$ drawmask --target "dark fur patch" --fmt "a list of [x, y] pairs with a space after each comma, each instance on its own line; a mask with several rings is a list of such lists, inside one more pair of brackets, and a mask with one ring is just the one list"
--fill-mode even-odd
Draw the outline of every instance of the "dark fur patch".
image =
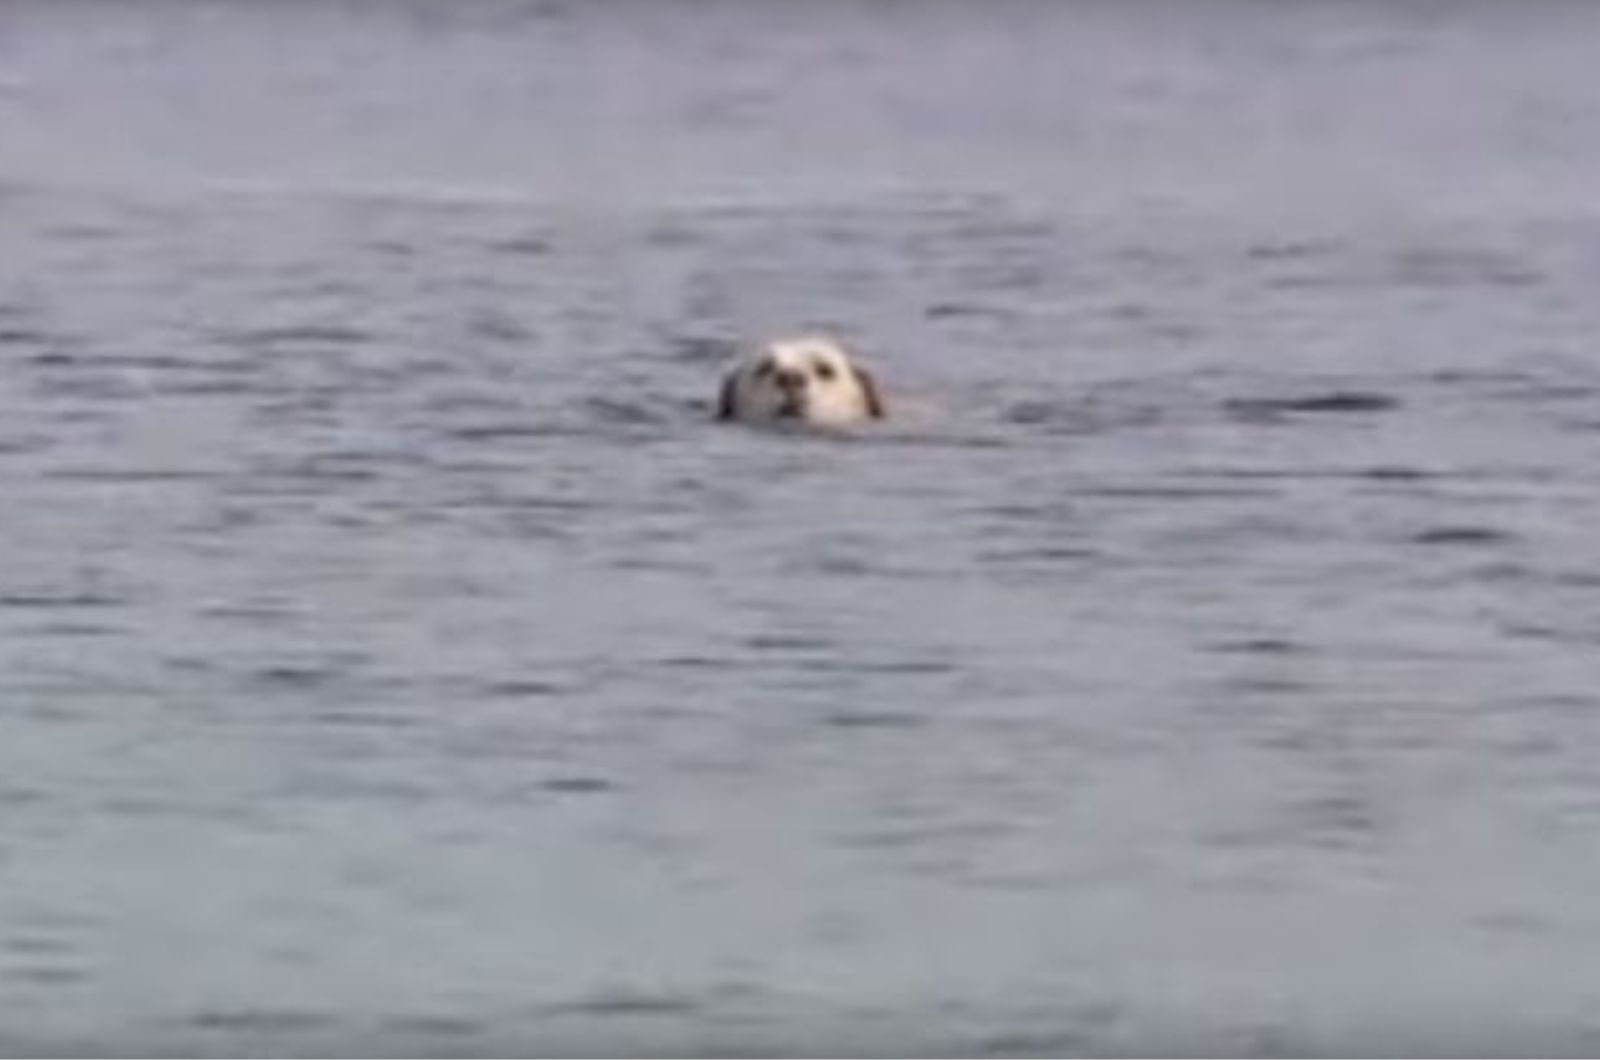
[[732, 420], [735, 415], [735, 402], [736, 372], [730, 372], [724, 377], [719, 396], [716, 416], [717, 420]]
[[851, 369], [855, 375], [866, 401], [869, 418], [878, 419], [884, 418], [886, 410], [874, 377], [868, 370], [856, 365], [852, 361]]

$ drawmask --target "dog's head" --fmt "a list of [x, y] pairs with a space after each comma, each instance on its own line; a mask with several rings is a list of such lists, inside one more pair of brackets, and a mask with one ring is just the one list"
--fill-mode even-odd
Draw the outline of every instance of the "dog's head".
[[723, 381], [718, 410], [718, 418], [757, 422], [790, 421], [837, 426], [884, 416], [884, 406], [871, 373], [859, 366], [838, 342], [822, 335], [769, 341], [733, 368]]

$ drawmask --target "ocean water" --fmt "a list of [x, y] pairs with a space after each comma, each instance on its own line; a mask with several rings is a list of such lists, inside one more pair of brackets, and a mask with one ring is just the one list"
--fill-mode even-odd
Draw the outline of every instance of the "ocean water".
[[[9, 1], [0, 18], [0, 1053], [103, 1055], [1592, 1054], [1600, 1045], [1600, 89], [1592, 68], [1600, 7], [1581, 3], [1085, 2], [371, 1], [321, 3]], [[709, 400], [738, 342], [802, 327], [830, 327], [857, 345], [885, 385], [894, 414], [882, 426], [825, 435], [715, 425]]]

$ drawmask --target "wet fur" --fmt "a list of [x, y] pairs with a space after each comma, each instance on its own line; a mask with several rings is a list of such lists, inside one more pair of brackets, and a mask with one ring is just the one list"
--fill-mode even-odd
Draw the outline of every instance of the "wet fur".
[[884, 418], [887, 411], [874, 375], [858, 363], [851, 352], [830, 337], [814, 335], [768, 342], [745, 358], [725, 374], [717, 397], [717, 419], [762, 422], [789, 420], [815, 424], [836, 425]]

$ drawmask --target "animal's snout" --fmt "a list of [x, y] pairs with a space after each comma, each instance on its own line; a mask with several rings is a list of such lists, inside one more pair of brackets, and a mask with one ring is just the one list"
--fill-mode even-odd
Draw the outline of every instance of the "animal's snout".
[[835, 341], [822, 335], [806, 335], [766, 342], [750, 350], [725, 373], [718, 399], [718, 419], [758, 422], [798, 421], [827, 426], [848, 424], [883, 418], [883, 407], [870, 372], [852, 363], [849, 352]]

